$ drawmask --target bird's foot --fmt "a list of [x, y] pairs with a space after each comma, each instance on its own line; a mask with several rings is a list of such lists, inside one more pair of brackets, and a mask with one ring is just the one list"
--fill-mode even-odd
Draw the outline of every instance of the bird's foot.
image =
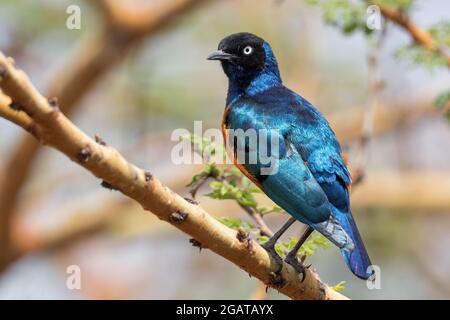
[[296, 252], [289, 252], [285, 259], [285, 262], [291, 265], [298, 273], [302, 275], [302, 279], [301, 282], [303, 282], [305, 280], [306, 276], [306, 269], [307, 269], [311, 266], [306, 266], [303, 264], [304, 260], [304, 258], [302, 258], [300, 262], [297, 256]]
[[275, 263], [276, 267], [276, 268], [274, 272], [276, 274], [282, 273], [281, 272], [283, 265], [283, 261], [281, 257], [278, 254], [275, 249], [275, 245], [276, 244], [269, 241], [264, 244], [262, 244], [262, 246], [269, 254], [272, 258]]

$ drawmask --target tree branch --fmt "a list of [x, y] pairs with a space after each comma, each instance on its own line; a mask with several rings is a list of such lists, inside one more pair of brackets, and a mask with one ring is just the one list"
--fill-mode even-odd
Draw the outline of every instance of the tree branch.
[[102, 145], [90, 138], [61, 113], [58, 107], [50, 104], [34, 87], [23, 72], [16, 70], [4, 55], [0, 52], [0, 87], [36, 124], [38, 128], [36, 136], [41, 143], [55, 148], [99, 178], [142, 205], [145, 210], [151, 211], [161, 219], [171, 224], [191, 236], [204, 247], [208, 248], [227, 259], [268, 285], [294, 299], [345, 299], [346, 297], [334, 291], [320, 281], [317, 274], [308, 269], [304, 283], [300, 281], [300, 277], [292, 267], [285, 263], [279, 277], [273, 274], [275, 263], [264, 249], [250, 239], [238, 239], [237, 232], [223, 225], [198, 206], [190, 203], [164, 185], [151, 174], [126, 161], [120, 153], [111, 147]]
[[27, 131], [33, 134], [33, 120], [29, 117], [23, 112], [14, 109], [10, 107], [11, 99], [7, 96], [0, 92], [0, 116], [8, 120], [21, 127]]
[[417, 44], [421, 45], [431, 51], [436, 52], [443, 56], [446, 59], [448, 67], [450, 67], [450, 55], [436, 44], [431, 35], [426, 31], [415, 25], [408, 17], [405, 13], [397, 9], [392, 9], [382, 5], [378, 4], [373, 1], [368, 1], [369, 3], [377, 5], [380, 9], [381, 14], [387, 19], [393, 22], [402, 28], [411, 35], [413, 39]]
[[[99, 35], [90, 40], [85, 42], [81, 49], [77, 51], [49, 86], [48, 95], [52, 97], [57, 96], [62, 109], [66, 115], [72, 114], [80, 101], [88, 91], [105, 73], [122, 60], [123, 56], [142, 41], [146, 36], [157, 33], [163, 29], [173, 24], [179, 16], [189, 11], [206, 0], [178, 0], [174, 2], [164, 2], [152, 8], [152, 14], [145, 16], [145, 23], [141, 29], [131, 30], [121, 25], [117, 25], [108, 21], [104, 25]], [[0, 185], [0, 270], [5, 262], [5, 255], [11, 256], [7, 252], [12, 249], [9, 242], [9, 227], [11, 218], [15, 210], [19, 192], [29, 176], [35, 159], [40, 149], [39, 143], [28, 135], [23, 135], [13, 151], [7, 159]], [[11, 120], [22, 120], [24, 119], [11, 118]], [[10, 111], [9, 116], [15, 116]]]

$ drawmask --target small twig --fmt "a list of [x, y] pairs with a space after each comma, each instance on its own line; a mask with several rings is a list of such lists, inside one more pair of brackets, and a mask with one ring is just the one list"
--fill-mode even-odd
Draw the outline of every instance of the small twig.
[[[237, 199], [236, 202], [254, 221], [257, 225], [261, 235], [265, 236], [269, 236], [269, 237], [273, 235], [273, 231], [268, 227], [264, 220], [262, 215], [258, 212], [255, 211], [252, 207], [241, 204]], [[192, 188], [189, 192], [194, 200], [197, 193], [200, 188], [210, 179], [221, 182], [226, 181], [226, 177], [222, 175], [215, 176], [213, 175], [208, 175], [203, 177], [201, 182], [197, 183], [194, 188]], [[197, 149], [196, 152], [200, 152]]]
[[263, 218], [261, 214], [257, 212], [252, 208], [248, 206], [246, 206], [238, 202], [239, 206], [256, 222], [261, 235], [270, 237], [274, 234], [272, 230], [268, 227]]
[[206, 176], [202, 178], [202, 181], [197, 184], [191, 189], [190, 188], [189, 192], [191, 196], [195, 201], [198, 190], [212, 177], [210, 176]]
[[362, 130], [355, 162], [353, 166], [352, 177], [353, 175], [352, 187], [354, 187], [363, 181], [369, 156], [370, 146], [374, 130], [375, 110], [379, 102], [379, 95], [382, 88], [382, 81], [380, 77], [379, 64], [380, 53], [382, 45], [386, 36], [386, 26], [383, 25], [382, 29], [368, 57], [368, 82], [369, 86], [368, 91], [368, 98], [364, 109]]

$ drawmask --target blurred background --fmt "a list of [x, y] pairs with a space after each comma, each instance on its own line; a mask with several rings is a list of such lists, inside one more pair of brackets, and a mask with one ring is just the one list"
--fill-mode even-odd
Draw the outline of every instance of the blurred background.
[[[349, 164], [359, 181], [352, 189], [352, 208], [372, 260], [381, 270], [381, 289], [372, 290], [348, 271], [336, 247], [318, 251], [308, 260], [318, 272], [322, 280], [331, 285], [345, 280], [345, 295], [358, 299], [450, 299], [450, 124], [446, 116], [450, 83], [448, 66], [433, 55], [423, 55], [412, 43], [411, 35], [396, 24], [386, 21], [369, 35], [353, 22], [366, 14], [364, 1], [242, 0], [125, 0], [121, 1], [1, 0], [0, 8], [0, 50], [13, 58], [43, 94], [58, 97], [61, 108], [78, 126], [92, 137], [97, 134], [138, 166], [150, 169], [161, 181], [180, 194], [188, 196], [187, 184], [193, 175], [202, 169], [202, 165], [173, 165], [170, 156], [174, 142], [169, 138], [175, 128], [193, 129], [193, 121], [202, 120], [204, 128], [219, 128], [225, 101], [227, 82], [219, 64], [205, 59], [223, 37], [234, 32], [247, 31], [259, 35], [271, 43], [278, 59], [284, 83], [313, 103], [329, 119], [349, 157]], [[41, 147], [19, 128], [0, 117], [0, 299], [246, 299], [255, 298], [286, 299], [283, 295], [271, 289], [266, 296], [260, 283], [224, 259], [207, 250], [200, 251], [189, 244], [189, 237], [163, 222], [120, 194], [100, 187], [100, 182], [83, 169], [50, 148]], [[450, 2], [443, 0], [392, 1], [379, 2], [408, 14], [411, 21], [448, 45], [449, 37]], [[201, 196], [209, 191], [200, 189], [198, 201], [212, 215], [251, 219], [232, 201], [220, 201]], [[70, 290], [66, 287], [67, 267], [78, 265], [81, 271], [81, 290]], [[81, 29], [71, 29], [66, 26], [72, 4], [81, 12]], [[286, 220], [285, 214], [270, 214], [265, 221], [275, 230]], [[289, 234], [296, 235], [302, 227], [299, 223]], [[432, 32], [437, 24], [445, 31]]]

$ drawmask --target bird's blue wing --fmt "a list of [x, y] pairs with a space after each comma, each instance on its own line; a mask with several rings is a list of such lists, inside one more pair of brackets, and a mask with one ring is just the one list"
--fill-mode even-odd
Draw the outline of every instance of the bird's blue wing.
[[[249, 157], [245, 158], [245, 161], [238, 161], [238, 166], [251, 180], [256, 182], [273, 201], [299, 220], [307, 224], [319, 223], [327, 220], [331, 213], [330, 204], [325, 193], [298, 151], [285, 135], [292, 121], [282, 117], [283, 113], [278, 114], [273, 112], [275, 107], [279, 107], [286, 100], [278, 101], [259, 101], [255, 99], [249, 100], [241, 99], [236, 105], [227, 109], [224, 119], [226, 128], [236, 130], [241, 129], [246, 132], [253, 130], [260, 134], [264, 129], [267, 134], [265, 141], [271, 142], [276, 134], [277, 147], [269, 153], [276, 163], [276, 173], [264, 174], [262, 170], [270, 165], [263, 165], [260, 160], [256, 163], [248, 163]], [[234, 137], [227, 133], [225, 135], [228, 140], [227, 145], [232, 147], [236, 159], [236, 153], [247, 153], [255, 152], [259, 155], [263, 145], [260, 141], [256, 144], [243, 137]], [[268, 98], [280, 96], [275, 94]], [[284, 115], [289, 115], [285, 111]]]
[[261, 184], [264, 191], [272, 200], [297, 219], [308, 225], [319, 223], [327, 220], [331, 214], [329, 203], [325, 194], [296, 149], [289, 145], [286, 140], [280, 140], [280, 156], [276, 164], [276, 173], [269, 175], [263, 180]]
[[289, 139], [299, 151], [303, 159], [305, 159], [312, 174], [326, 195], [329, 202], [332, 206], [332, 212], [331, 216], [352, 240], [353, 250], [342, 249], [342, 254], [347, 264], [354, 274], [361, 278], [366, 279], [372, 275], [368, 272], [368, 268], [371, 264], [370, 260], [356, 225], [350, 209], [349, 194], [348, 188], [351, 182], [350, 174], [342, 158], [340, 147], [335, 135], [324, 118], [311, 104], [301, 97], [296, 95], [300, 110], [298, 119], [292, 127], [290, 132]]
[[[341, 150], [335, 134], [324, 117], [306, 100], [300, 96], [292, 92], [295, 97], [297, 103], [292, 108], [295, 115], [295, 121], [292, 122], [287, 135], [290, 142], [296, 147], [303, 159], [307, 162], [308, 166], [316, 179], [320, 183], [333, 183], [338, 179], [347, 186], [351, 184], [351, 179], [350, 174], [341, 156]], [[328, 190], [331, 191], [330, 196], [334, 198], [332, 190]]]

